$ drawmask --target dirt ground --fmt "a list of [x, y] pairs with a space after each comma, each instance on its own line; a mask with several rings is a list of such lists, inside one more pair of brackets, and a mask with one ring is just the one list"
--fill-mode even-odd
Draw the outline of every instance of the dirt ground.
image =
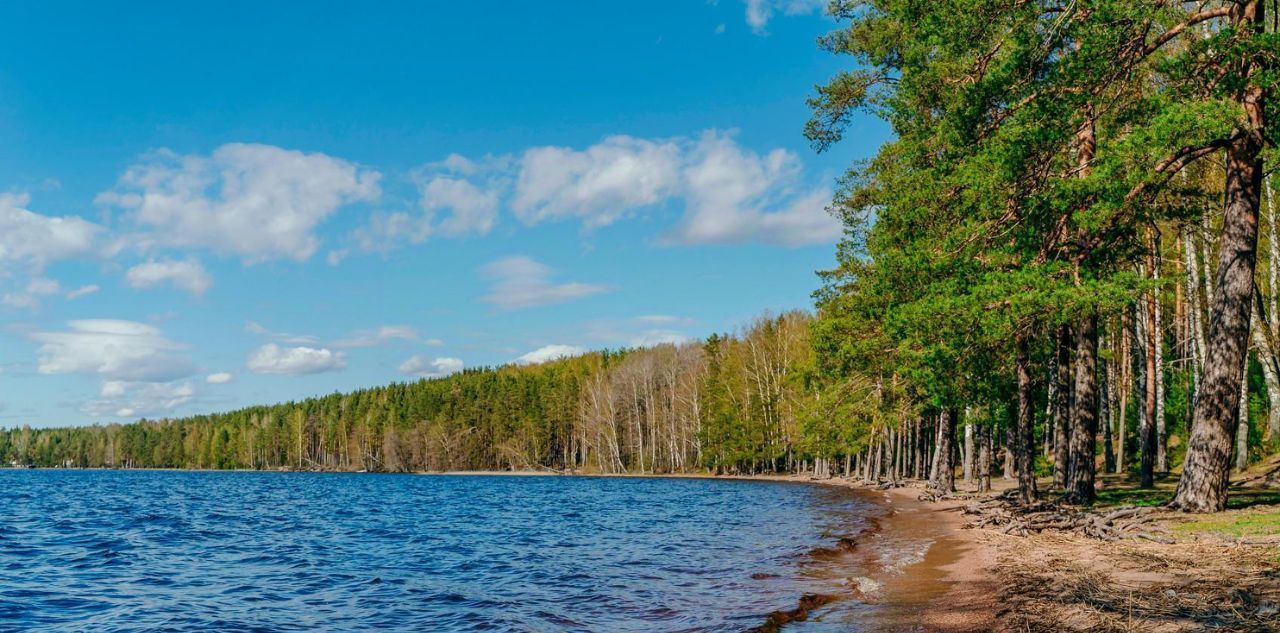
[[[936, 540], [922, 561], [886, 578], [875, 601], [880, 604], [873, 630], [950, 633], [995, 631], [1020, 632], [1096, 631], [1101, 632], [1280, 631], [1280, 531], [1261, 521], [1261, 532], [1245, 536], [1216, 533], [1202, 526], [1200, 516], [1163, 512], [1152, 527], [1173, 542], [1161, 543], [1138, 539], [1104, 541], [1073, 533], [1049, 531], [1021, 536], [1004, 534], [998, 529], [968, 529], [974, 517], [963, 513], [972, 500], [919, 501], [920, 483], [903, 487], [869, 492], [882, 495], [893, 510], [883, 521], [884, 532], [925, 535]], [[1250, 525], [1251, 516], [1274, 517], [1279, 492], [1251, 496], [1238, 491], [1237, 498], [1263, 500], [1216, 516], [1210, 525]], [[1110, 499], [1128, 501], [1127, 491], [1116, 490]], [[1142, 494], [1161, 495], [1162, 489]]]

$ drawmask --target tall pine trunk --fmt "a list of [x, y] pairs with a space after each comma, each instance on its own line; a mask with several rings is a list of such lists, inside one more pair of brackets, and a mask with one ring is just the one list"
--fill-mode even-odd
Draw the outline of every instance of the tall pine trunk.
[[[1223, 510], [1226, 506], [1231, 454], [1248, 342], [1255, 269], [1263, 170], [1261, 151], [1265, 130], [1264, 103], [1267, 96], [1259, 83], [1264, 56], [1249, 55], [1241, 59], [1238, 74], [1249, 79], [1240, 91], [1239, 100], [1248, 121], [1233, 137], [1227, 148], [1224, 215], [1215, 292], [1212, 298], [1202, 391], [1197, 399], [1182, 477], [1171, 505], [1185, 511], [1210, 512]], [[1265, 28], [1264, 3], [1260, 0], [1234, 3], [1231, 8], [1231, 24], [1239, 30], [1260, 32]]]
[[[1142, 315], [1143, 379], [1143, 404], [1139, 429], [1140, 455], [1140, 486], [1144, 488], [1153, 487], [1156, 462], [1156, 449], [1157, 441], [1156, 420], [1158, 391], [1157, 387], [1156, 372], [1157, 367], [1155, 355], [1157, 333], [1153, 327], [1156, 305], [1156, 297], [1153, 291], [1146, 294], [1143, 300]], [[1154, 261], [1153, 253], [1148, 261]]]
[[1096, 316], [1091, 315], [1080, 319], [1076, 337], [1077, 341], [1074, 408], [1071, 418], [1070, 460], [1069, 475], [1066, 488], [1067, 497], [1074, 503], [1092, 503], [1095, 497], [1094, 487], [1096, 472], [1096, 433], [1098, 409], [1098, 349], [1098, 321]]
[[1069, 441], [1071, 426], [1071, 350], [1073, 343], [1073, 336], [1069, 325], [1062, 325], [1058, 327], [1056, 358], [1056, 367], [1057, 399], [1055, 405], [1055, 421], [1053, 439], [1054, 476], [1053, 487], [1060, 490], [1065, 489], [1069, 464]]
[[[1163, 304], [1156, 293], [1151, 324], [1153, 330], [1152, 347], [1151, 351], [1154, 362], [1153, 374], [1155, 382], [1154, 418], [1156, 439], [1155, 458], [1155, 472], [1167, 473], [1169, 469], [1167, 459], [1167, 439], [1165, 415], [1164, 336]], [[1158, 282], [1161, 278], [1160, 270], [1161, 234], [1158, 228], [1153, 232], [1152, 247], [1154, 251], [1152, 278]]]
[[1034, 475], [1034, 407], [1028, 335], [1024, 332], [1018, 332], [1016, 340], [1016, 355], [1015, 364], [1017, 388], [1017, 413], [1011, 439], [1015, 469], [1018, 480], [1018, 496], [1023, 503], [1033, 503], [1037, 496], [1036, 483]]
[[[1104, 472], [1111, 473], [1116, 472], [1115, 457], [1113, 443], [1112, 424], [1113, 378], [1109, 363], [1104, 356], [1099, 361], [1099, 410], [1098, 423], [1103, 428]], [[1107, 337], [1114, 352], [1114, 334]]]
[[978, 452], [976, 469], [979, 492], [988, 492], [991, 488], [992, 444], [993, 428], [988, 424], [983, 424], [978, 429]]
[[972, 423], [966, 422], [964, 426], [963, 466], [962, 466], [964, 481], [967, 485], [973, 483], [975, 472], [975, 430]]
[[935, 458], [935, 462], [930, 483], [930, 488], [936, 491], [946, 493], [954, 492], [954, 465], [956, 413], [953, 409], [944, 407], [941, 412], [939, 420], [939, 430]]

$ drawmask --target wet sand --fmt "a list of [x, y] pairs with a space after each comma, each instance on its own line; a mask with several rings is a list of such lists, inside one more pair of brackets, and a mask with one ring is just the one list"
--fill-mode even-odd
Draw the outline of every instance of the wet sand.
[[886, 577], [879, 601], [880, 607], [872, 615], [873, 631], [943, 632], [951, 633], [989, 631], [996, 627], [995, 614], [998, 608], [998, 585], [992, 573], [996, 553], [981, 531], [963, 530], [964, 520], [959, 511], [961, 504], [957, 502], [923, 503], [915, 497], [922, 491], [916, 488], [896, 488], [884, 492], [893, 511], [884, 521], [883, 531], [895, 538], [916, 539], [931, 543], [922, 560]]

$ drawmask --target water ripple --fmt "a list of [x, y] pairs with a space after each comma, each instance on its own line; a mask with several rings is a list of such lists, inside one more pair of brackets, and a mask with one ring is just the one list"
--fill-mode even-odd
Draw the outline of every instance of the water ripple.
[[[0, 471], [0, 630], [185, 631], [529, 631], [704, 632], [741, 631], [760, 623], [767, 612], [793, 606], [799, 596], [843, 580], [838, 570], [817, 571], [805, 553], [859, 531], [867, 505], [846, 491], [799, 485], [711, 480], [476, 477], [314, 474], [91, 471]], [[804, 625], [803, 631], [848, 631], [850, 622], [833, 606]]]

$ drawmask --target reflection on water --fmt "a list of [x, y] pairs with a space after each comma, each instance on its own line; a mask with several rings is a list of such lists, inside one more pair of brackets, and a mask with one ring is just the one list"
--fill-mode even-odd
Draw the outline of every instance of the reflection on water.
[[[741, 631], [759, 625], [770, 611], [793, 608], [803, 593], [850, 595], [865, 579], [848, 550], [861, 546], [838, 541], [867, 529], [870, 506], [851, 491], [807, 485], [722, 480], [549, 477], [542, 478], [195, 472], [38, 471], [0, 471], [0, 629], [124, 631], [163, 628], [168, 630], [685, 631]], [[862, 604], [844, 599], [816, 610], [809, 621], [786, 631], [848, 631]], [[828, 555], [809, 555], [824, 546]]]

